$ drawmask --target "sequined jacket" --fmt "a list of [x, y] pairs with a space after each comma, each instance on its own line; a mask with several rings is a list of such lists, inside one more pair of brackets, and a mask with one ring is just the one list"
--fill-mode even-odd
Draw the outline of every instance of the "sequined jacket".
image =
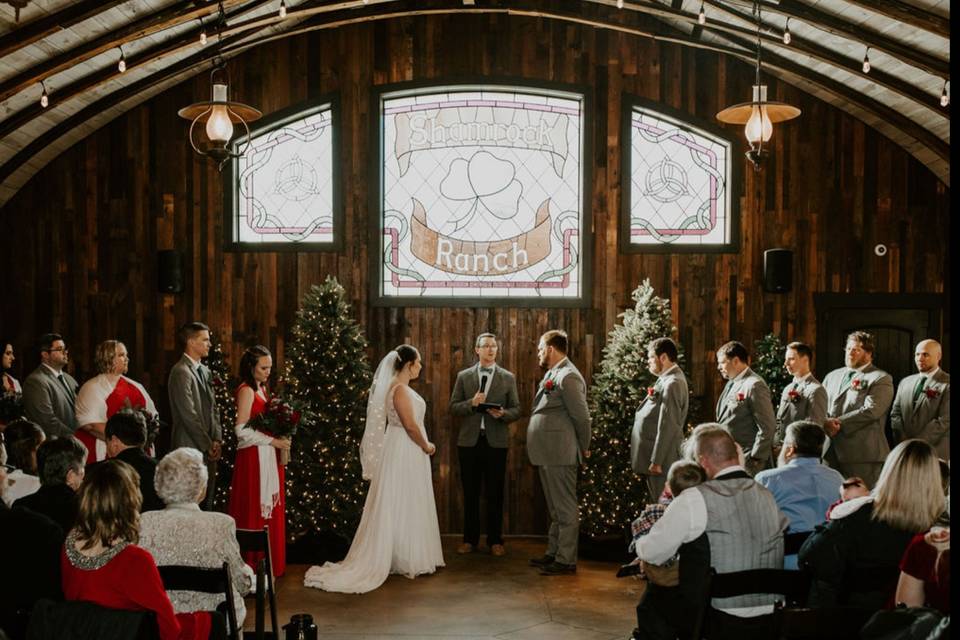
[[[176, 565], [217, 568], [226, 560], [230, 567], [238, 620], [242, 623], [246, 613], [242, 595], [250, 592], [254, 579], [253, 570], [242, 560], [236, 537], [236, 527], [234, 519], [223, 513], [201, 511], [197, 503], [168, 505], [164, 510], [147, 512], [141, 515], [141, 528], [139, 545], [150, 552], [158, 566]], [[184, 591], [169, 591], [169, 596], [176, 613], [213, 610], [224, 600], [219, 595]]]

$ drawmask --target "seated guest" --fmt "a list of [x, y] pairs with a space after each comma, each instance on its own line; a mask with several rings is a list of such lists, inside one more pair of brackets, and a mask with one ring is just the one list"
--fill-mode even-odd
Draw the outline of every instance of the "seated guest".
[[685, 490], [700, 484], [706, 480], [705, 471], [695, 462], [687, 460], [678, 460], [672, 464], [668, 470], [665, 487], [665, 491], [661, 493], [657, 503], [647, 505], [643, 512], [631, 525], [631, 531], [633, 538], [628, 548], [629, 552], [635, 552], [637, 540], [642, 536], [647, 534], [654, 524], [658, 521], [674, 498]]
[[833, 508], [828, 523], [818, 526], [800, 549], [799, 566], [814, 577], [809, 604], [816, 607], [846, 605], [879, 609], [893, 597], [897, 581], [899, 564], [910, 541], [916, 534], [928, 531], [944, 510], [945, 500], [941, 485], [939, 466], [933, 447], [923, 441], [912, 439], [901, 443], [886, 457], [876, 486], [870, 495], [852, 499]]
[[[756, 481], [771, 491], [779, 508], [789, 519], [788, 533], [810, 532], [825, 520], [825, 513], [834, 500], [843, 481], [839, 473], [821, 462], [821, 457], [826, 436], [820, 425], [810, 421], [796, 421], [787, 426], [776, 469], [762, 471], [756, 475]], [[797, 554], [785, 555], [784, 569], [797, 569]]]
[[27, 420], [18, 420], [7, 425], [4, 433], [7, 458], [6, 463], [15, 470], [8, 472], [8, 486], [4, 495], [4, 499], [8, 506], [18, 499], [36, 492], [40, 487], [40, 481], [37, 470], [37, 450], [45, 439], [44, 433], [38, 425]]
[[903, 604], [909, 607], [932, 607], [946, 615], [950, 615], [950, 558], [949, 545], [950, 531], [948, 527], [934, 527], [931, 531], [915, 536], [908, 547], [900, 564], [901, 571], [895, 598], [897, 604]]
[[12, 376], [13, 363], [15, 359], [12, 342], [3, 339], [0, 343], [0, 348], [2, 348], [2, 354], [0, 354], [0, 363], [2, 363], [2, 370], [0, 370], [0, 378], [2, 378], [2, 388], [0, 392], [5, 393], [22, 393], [22, 388], [18, 380]]
[[[783, 535], [788, 520], [779, 510], [772, 494], [752, 479], [740, 462], [735, 441], [728, 430], [720, 424], [701, 424], [693, 431], [691, 452], [710, 480], [678, 495], [647, 534], [637, 541], [637, 555], [645, 562], [661, 565], [680, 551], [680, 587], [673, 593], [671, 589], [655, 590], [637, 606], [638, 627], [648, 639], [688, 637], [699, 599], [685, 587], [685, 571], [688, 567], [686, 546], [708, 543], [708, 566], [722, 573], [764, 568], [781, 568], [783, 561]], [[750, 628], [752, 618], [773, 612], [776, 594], [713, 599], [714, 617], [726, 627]]]
[[870, 488], [863, 479], [857, 476], [853, 476], [843, 480], [839, 492], [839, 499], [832, 503], [826, 510], [826, 520], [830, 520], [833, 509], [842, 503], [850, 501], [854, 499], [870, 495]]
[[108, 437], [105, 430], [108, 419], [123, 408], [142, 409], [153, 415], [157, 414], [153, 401], [143, 386], [125, 375], [129, 366], [129, 356], [124, 344], [116, 340], [106, 340], [97, 346], [95, 360], [99, 375], [89, 380], [80, 388], [76, 401], [76, 422], [79, 427], [75, 434], [88, 448], [88, 463], [99, 462], [108, 456], [106, 445]]
[[[10, 509], [4, 500], [0, 500], [0, 547], [3, 551], [2, 569], [0, 583], [0, 628], [6, 631], [12, 640], [24, 638], [31, 608], [36, 601], [42, 598], [61, 599], [59, 560], [64, 534], [58, 525], [47, 517], [25, 509]], [[0, 463], [0, 498], [7, 487], [7, 468]]]
[[[157, 466], [155, 480], [157, 492], [166, 505], [165, 509], [142, 514], [140, 532], [140, 545], [152, 554], [158, 566], [177, 565], [220, 568], [225, 560], [230, 565], [238, 623], [242, 624], [246, 613], [242, 596], [250, 591], [254, 576], [253, 572], [242, 559], [236, 537], [236, 526], [232, 517], [222, 513], [201, 511], [199, 506], [206, 494], [208, 472], [201, 453], [196, 449], [181, 447], [166, 455]], [[224, 601], [222, 594], [174, 591], [169, 593], [175, 612], [213, 611]]]
[[61, 559], [62, 587], [66, 600], [82, 600], [113, 609], [155, 612], [161, 640], [200, 640], [209, 637], [210, 617], [187, 614], [176, 615], [165, 591], [153, 557], [137, 544], [139, 537], [139, 512], [141, 500], [136, 470], [120, 460], [109, 460], [90, 467], [79, 493], [80, 505], [76, 526], [67, 536]]
[[84, 477], [86, 454], [85, 446], [75, 438], [67, 436], [45, 441], [37, 450], [37, 463], [41, 486], [37, 492], [19, 499], [14, 503], [14, 507], [22, 507], [47, 516], [56, 522], [66, 534], [74, 525], [79, 504], [77, 493]]
[[163, 509], [163, 504], [156, 492], [154, 485], [154, 476], [157, 462], [144, 452], [147, 436], [146, 422], [142, 412], [126, 409], [115, 413], [107, 420], [105, 430], [107, 441], [107, 454], [109, 458], [115, 458], [130, 464], [139, 474], [139, 484], [142, 497], [142, 512]]

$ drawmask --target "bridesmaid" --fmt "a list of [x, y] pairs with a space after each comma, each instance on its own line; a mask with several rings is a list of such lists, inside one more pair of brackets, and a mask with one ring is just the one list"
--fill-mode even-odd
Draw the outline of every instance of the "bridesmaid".
[[[235, 429], [238, 441], [238, 450], [231, 483], [228, 513], [235, 518], [237, 529], [262, 529], [266, 524], [269, 529], [271, 557], [274, 576], [280, 577], [285, 572], [285, 523], [284, 468], [279, 463], [280, 450], [290, 450], [290, 439], [274, 438], [268, 434], [244, 427], [249, 420], [265, 411], [269, 398], [266, 384], [272, 369], [272, 356], [266, 347], [258, 345], [247, 349], [241, 358], [239, 375], [242, 381], [236, 392], [237, 418]], [[256, 553], [243, 553], [245, 561], [254, 568], [261, 555]]]

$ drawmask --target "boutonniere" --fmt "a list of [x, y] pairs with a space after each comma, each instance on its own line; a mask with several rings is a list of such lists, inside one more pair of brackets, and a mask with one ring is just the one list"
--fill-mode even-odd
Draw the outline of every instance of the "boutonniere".
[[745, 393], [741, 392], [737, 392], [736, 397], [737, 404], [743, 403], [746, 399]]
[[650, 398], [654, 398], [656, 395], [656, 388], [653, 386], [651, 386], [647, 388], [647, 397]]
[[924, 388], [924, 392], [927, 398], [933, 399], [937, 398], [940, 394], [939, 390], [935, 388]]
[[548, 394], [555, 388], [555, 384], [553, 379], [547, 379], [544, 383], [544, 394]]
[[860, 377], [852, 379], [851, 384], [851, 388], [858, 390], [863, 390], [867, 388], [868, 384], [866, 380]]
[[790, 389], [788, 392], [788, 401], [795, 403], [799, 401], [801, 397], [801, 393], [795, 389]]

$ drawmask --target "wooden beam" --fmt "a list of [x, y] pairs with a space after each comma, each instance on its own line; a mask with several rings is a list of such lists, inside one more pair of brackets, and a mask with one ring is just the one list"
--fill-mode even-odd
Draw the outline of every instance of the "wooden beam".
[[846, 0], [851, 3], [920, 29], [933, 33], [946, 39], [950, 39], [950, 21], [948, 17], [943, 17], [916, 6], [907, 4], [898, 0]]
[[24, 47], [61, 30], [66, 29], [74, 25], [125, 2], [127, 0], [83, 0], [53, 14], [49, 14], [18, 27], [0, 37], [0, 57], [5, 56], [15, 50]]

